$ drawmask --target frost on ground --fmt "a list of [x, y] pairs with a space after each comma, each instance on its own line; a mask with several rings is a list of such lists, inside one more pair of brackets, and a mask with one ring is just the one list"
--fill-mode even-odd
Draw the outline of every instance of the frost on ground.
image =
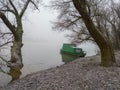
[[80, 58], [74, 61], [67, 64], [65, 64], [59, 67], [49, 69], [32, 74], [25, 77], [12, 83], [5, 87], [1, 88], [0, 89], [1, 90], [120, 90], [120, 51], [116, 53], [117, 65], [117, 66], [108, 67], [104, 67], [100, 66], [100, 56], [94, 56], [90, 57]]

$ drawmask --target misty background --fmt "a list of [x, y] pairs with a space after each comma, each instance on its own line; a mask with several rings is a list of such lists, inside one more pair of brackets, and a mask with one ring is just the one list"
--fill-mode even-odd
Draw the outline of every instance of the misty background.
[[[57, 12], [53, 11], [48, 10], [50, 9], [44, 8], [40, 8], [40, 13], [39, 11], [29, 12], [29, 13], [26, 18], [27, 18], [27, 22], [26, 19], [23, 23], [24, 31], [24, 37], [23, 39], [24, 45], [22, 49], [23, 53], [23, 63], [28, 65], [24, 65], [23, 70], [24, 71], [37, 71], [39, 70], [48, 68], [56, 66], [63, 64], [62, 60], [61, 59], [60, 50], [62, 47], [63, 43], [70, 43], [69, 39], [65, 37], [66, 34], [71, 32], [64, 31], [66, 32], [61, 32], [52, 30], [52, 28], [53, 24], [50, 22], [55, 21], [55, 20], [57, 16]], [[89, 43], [85, 43], [78, 46], [79, 47], [83, 48], [83, 49], [87, 54], [87, 56], [95, 55], [96, 53], [96, 46], [88, 42]], [[27, 70], [24, 70], [25, 69]]]
[[[65, 63], [63, 62], [60, 54], [60, 50], [62, 47], [63, 43], [70, 43], [69, 39], [64, 36], [69, 33], [71, 32], [65, 31], [64, 32], [54, 31], [52, 28], [53, 24], [51, 22], [55, 21], [57, 17], [57, 12], [51, 10], [46, 8], [40, 7], [40, 11], [35, 11], [29, 12], [29, 10], [25, 13], [27, 13], [25, 17], [23, 19], [23, 26], [24, 30], [23, 41], [24, 46], [22, 48], [22, 52], [23, 62], [24, 66], [21, 71], [22, 73], [21, 77], [25, 76], [28, 74], [29, 74], [42, 70], [54, 67], [59, 66]], [[96, 49], [97, 47], [91, 43], [89, 41], [87, 44], [87, 42], [77, 46], [82, 48], [88, 54], [85, 56], [91, 56], [96, 54], [97, 53]], [[11, 80], [11, 78], [10, 76], [3, 73], [0, 73], [0, 84], [1, 86], [7, 83]], [[49, 0], [44, 0], [44, 3], [47, 4]]]

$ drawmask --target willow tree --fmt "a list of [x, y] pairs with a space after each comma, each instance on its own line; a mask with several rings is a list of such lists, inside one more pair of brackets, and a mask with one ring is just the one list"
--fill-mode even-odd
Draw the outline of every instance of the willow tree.
[[40, 0], [4, 0], [0, 1], [0, 17], [2, 21], [2, 23], [3, 23], [7, 26], [8, 30], [12, 33], [13, 37], [13, 43], [11, 47], [11, 58], [9, 63], [10, 67], [16, 67], [16, 66], [20, 68], [22, 68], [23, 64], [22, 63], [22, 58], [21, 49], [23, 45], [22, 40], [23, 32], [22, 17], [24, 16], [25, 12], [30, 5], [30, 4], [35, 7], [36, 10], [37, 8], [37, 6]]
[[102, 34], [98, 29], [95, 24], [90, 15], [90, 9], [88, 3], [90, 2], [87, 0], [72, 0], [73, 3], [75, 7], [81, 16], [83, 21], [87, 28], [89, 32], [99, 47], [100, 48], [101, 56], [101, 65], [106, 66], [110, 66], [114, 64], [116, 62], [114, 53], [113, 48], [111, 44], [110, 40], [109, 40], [102, 35]]

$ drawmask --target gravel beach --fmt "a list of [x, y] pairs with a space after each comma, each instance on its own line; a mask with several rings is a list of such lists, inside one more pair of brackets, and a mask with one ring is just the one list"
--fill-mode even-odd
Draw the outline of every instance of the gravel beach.
[[23, 78], [19, 80], [14, 81], [13, 83], [9, 84], [5, 87], [0, 88], [0, 90], [120, 90], [120, 51], [116, 53], [117, 64], [116, 66], [108, 67], [104, 67], [100, 66], [100, 56], [98, 55], [89, 57], [81, 58], [78, 59], [71, 62], [58, 67], [53, 68], [41, 71], [28, 75]]

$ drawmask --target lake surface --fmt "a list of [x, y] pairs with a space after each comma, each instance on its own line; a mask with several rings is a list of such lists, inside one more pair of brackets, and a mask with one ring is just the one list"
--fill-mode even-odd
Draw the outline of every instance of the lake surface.
[[[22, 49], [23, 61], [24, 67], [22, 68], [20, 77], [23, 77], [27, 75], [28, 74], [29, 74], [42, 70], [58, 66], [64, 64], [62, 61], [60, 53], [60, 49], [62, 44], [58, 43], [59, 44], [48, 43], [32, 42], [25, 42], [23, 47]], [[0, 72], [0, 86], [6, 85], [6, 84], [10, 82], [12, 78], [11, 77], [11, 76], [5, 73]], [[18, 73], [18, 72], [19, 71], [15, 72]], [[6, 70], [8, 70], [7, 68]]]
[[[27, 75], [28, 74], [30, 74], [38, 71], [43, 70], [54, 67], [59, 66], [65, 63], [62, 61], [62, 57], [60, 53], [60, 49], [62, 48], [62, 44], [64, 43], [60, 42], [56, 43], [52, 42], [53, 43], [49, 42], [41, 42], [43, 43], [37, 42], [24, 42], [24, 45], [22, 49], [23, 61], [24, 66], [21, 70], [17, 70], [7, 69], [5, 69], [11, 72], [7, 74], [5, 73], [0, 72], [0, 86], [6, 85], [12, 81], [18, 79]], [[83, 44], [82, 47], [82, 49], [83, 47], [85, 51], [86, 49], [87, 55], [88, 56], [90, 56], [95, 54], [95, 52], [92, 48], [94, 47], [89, 48], [91, 47], [86, 48]]]
[[38, 43], [40, 42], [36, 43], [33, 43], [27, 42], [23, 48], [23, 58], [24, 58], [23, 60], [24, 66], [22, 70], [23, 74], [21, 75], [24, 76], [29, 73], [32, 73], [37, 71], [42, 70], [53, 67], [58, 66], [63, 64], [60, 53], [60, 48], [62, 47], [61, 45], [63, 44], [59, 44], [45, 43]]

